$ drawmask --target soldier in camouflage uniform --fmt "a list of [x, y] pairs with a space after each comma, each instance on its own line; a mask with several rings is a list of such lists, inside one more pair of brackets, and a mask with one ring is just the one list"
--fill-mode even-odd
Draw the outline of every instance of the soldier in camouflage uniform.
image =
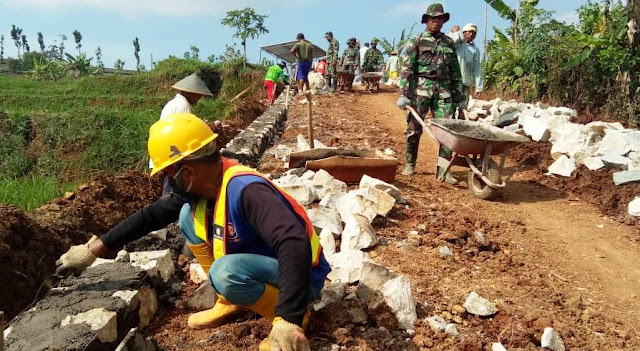
[[329, 46], [327, 52], [327, 69], [325, 77], [326, 84], [325, 85], [335, 91], [337, 90], [337, 85], [338, 81], [337, 76], [337, 67], [339, 63], [339, 44], [337, 40], [333, 37], [333, 33], [330, 31], [325, 34], [325, 38], [329, 41]]
[[[362, 73], [373, 72], [381, 72], [381, 66], [384, 62], [384, 58], [382, 52], [377, 49], [377, 39], [373, 39], [370, 44], [372, 45], [369, 50], [365, 53], [364, 60], [362, 64]], [[371, 91], [375, 87], [377, 87], [377, 83], [375, 83], [369, 80], [366, 80], [366, 88]]]
[[356, 43], [356, 38], [351, 38], [347, 41], [348, 47], [343, 53], [338, 70], [338, 90], [341, 94], [346, 90], [351, 91], [356, 69], [360, 67], [360, 60], [359, 49]]
[[[453, 118], [454, 107], [463, 100], [461, 74], [455, 51], [454, 42], [447, 36], [441, 32], [444, 23], [449, 20], [450, 15], [445, 13], [441, 4], [436, 3], [429, 6], [422, 19], [422, 23], [426, 24], [426, 30], [411, 41], [407, 46], [401, 72], [401, 96], [398, 100], [397, 105], [404, 110], [410, 104], [424, 119], [430, 110], [433, 118]], [[412, 118], [408, 115], [406, 162], [406, 166], [402, 174], [407, 175], [413, 174], [417, 158], [419, 142], [422, 131], [421, 126]], [[457, 180], [448, 172], [443, 176], [446, 163], [451, 159], [451, 149], [441, 146], [439, 150], [438, 165], [436, 172], [436, 177], [443, 177], [449, 183], [456, 184]]]

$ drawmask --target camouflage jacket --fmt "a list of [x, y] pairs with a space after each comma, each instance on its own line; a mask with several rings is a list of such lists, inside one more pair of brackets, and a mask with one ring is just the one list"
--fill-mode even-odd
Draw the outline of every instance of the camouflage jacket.
[[376, 48], [370, 48], [365, 54], [364, 58], [364, 62], [362, 63], [362, 67], [365, 72], [374, 72], [381, 71], [381, 65], [384, 61], [384, 58], [382, 52]]
[[353, 74], [355, 73], [355, 69], [360, 66], [360, 56], [358, 47], [349, 47], [344, 51], [339, 67], [339, 72]]
[[334, 38], [329, 42], [329, 46], [327, 52], [326, 51], [327, 59], [327, 64], [330, 65], [334, 63], [338, 63], [339, 61], [339, 42]]
[[461, 73], [455, 50], [455, 45], [452, 39], [442, 33], [433, 34], [427, 30], [409, 42], [406, 47], [405, 54], [400, 75], [400, 85], [402, 94], [410, 99], [415, 99], [419, 97], [429, 99], [435, 97], [439, 99], [450, 99], [454, 104], [463, 101]]

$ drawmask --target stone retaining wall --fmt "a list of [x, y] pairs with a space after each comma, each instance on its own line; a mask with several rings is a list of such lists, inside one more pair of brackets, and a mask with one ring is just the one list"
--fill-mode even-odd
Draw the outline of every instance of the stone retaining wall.
[[236, 159], [243, 164], [248, 165], [256, 168], [262, 155], [279, 134], [284, 130], [287, 117], [287, 110], [285, 106], [285, 94], [281, 94], [273, 106], [269, 107], [263, 114], [257, 118], [242, 132], [226, 145], [222, 152], [223, 156]]

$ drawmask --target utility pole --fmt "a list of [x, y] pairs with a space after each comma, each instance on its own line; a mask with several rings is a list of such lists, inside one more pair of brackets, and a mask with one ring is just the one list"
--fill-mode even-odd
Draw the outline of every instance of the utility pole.
[[484, 7], [484, 29], [483, 50], [483, 62], [486, 62], [487, 54], [487, 43], [488, 45], [487, 38], [488, 17], [488, 3], [485, 2]]

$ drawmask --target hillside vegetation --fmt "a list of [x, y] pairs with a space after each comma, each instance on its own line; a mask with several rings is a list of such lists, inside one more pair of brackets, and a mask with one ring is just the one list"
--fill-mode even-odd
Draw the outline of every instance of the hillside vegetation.
[[3, 136], [0, 141], [0, 202], [15, 204], [26, 209], [34, 208], [55, 196], [59, 196], [74, 183], [82, 181], [95, 174], [114, 174], [133, 167], [144, 169], [147, 163], [146, 142], [149, 128], [158, 118], [162, 107], [176, 92], [169, 87], [178, 80], [197, 71], [217, 97], [202, 99], [195, 107], [196, 114], [207, 120], [222, 120], [234, 113], [234, 105], [230, 100], [246, 88], [259, 88], [263, 72], [262, 66], [243, 69], [241, 60], [215, 64], [171, 58], [158, 63], [154, 70], [130, 76], [116, 75], [104, 75], [54, 81], [36, 81], [25, 76], [0, 75], [0, 132]]

